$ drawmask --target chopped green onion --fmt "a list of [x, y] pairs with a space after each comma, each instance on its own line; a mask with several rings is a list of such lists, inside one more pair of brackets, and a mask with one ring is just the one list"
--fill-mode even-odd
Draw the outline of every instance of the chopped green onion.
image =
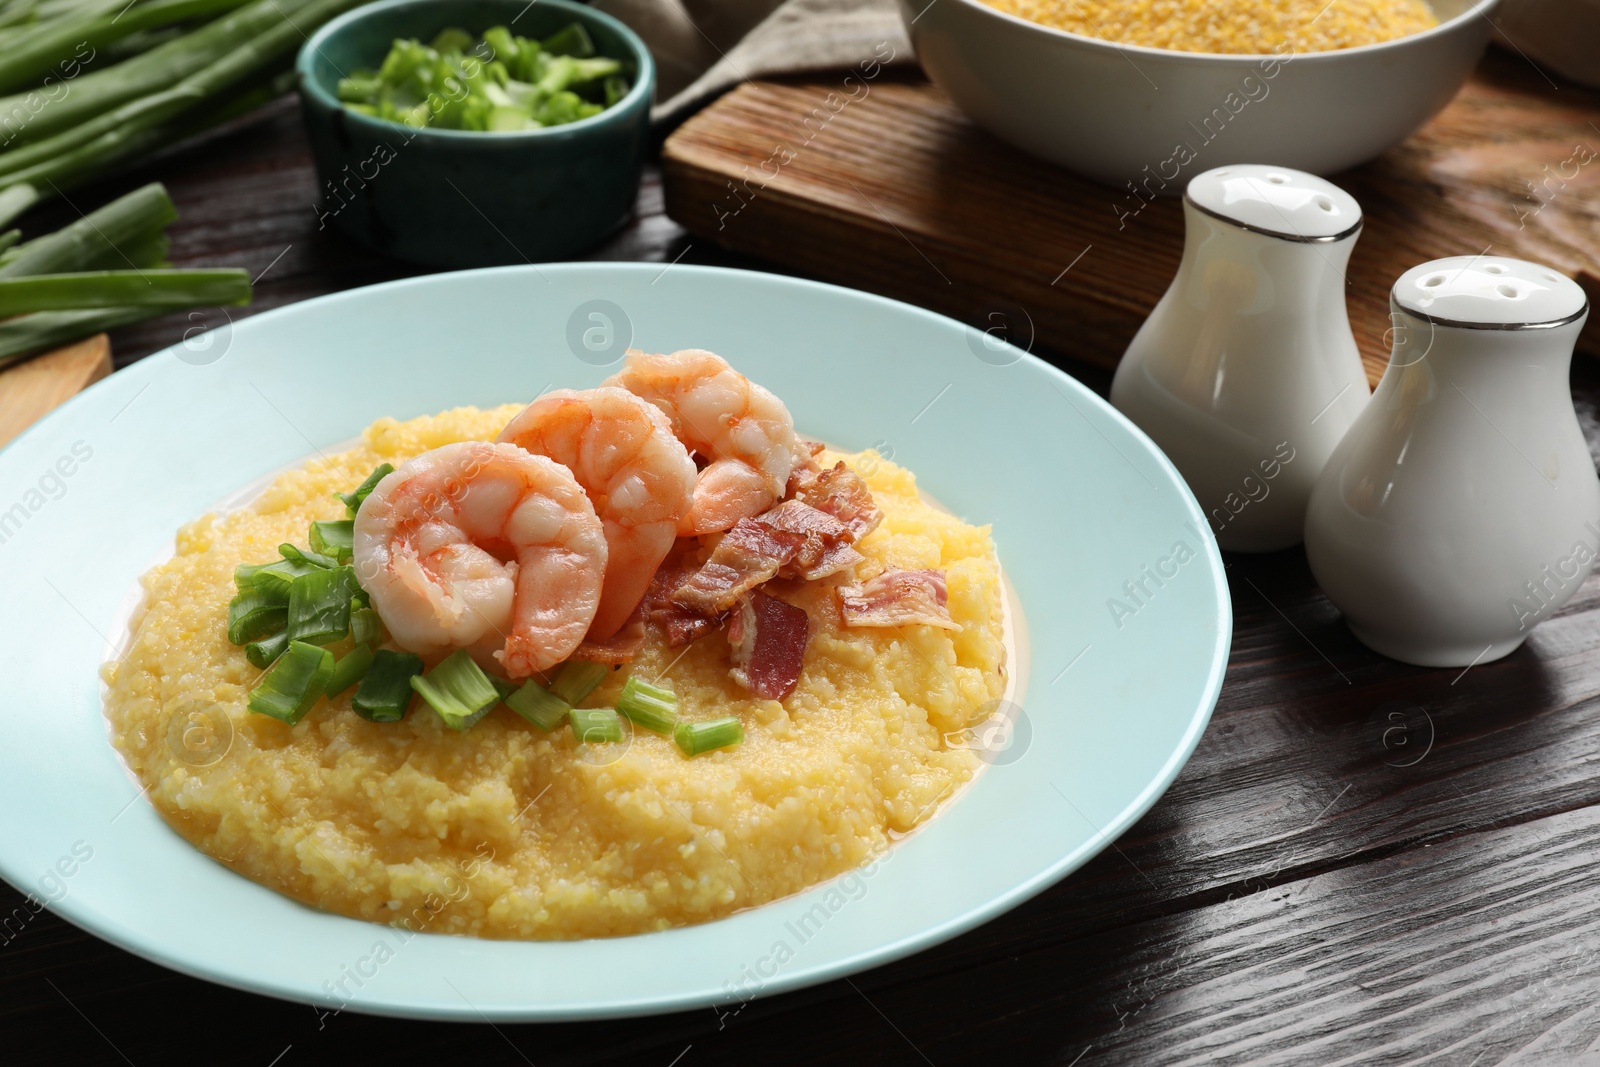
[[332, 652], [303, 642], [291, 641], [286, 651], [262, 678], [261, 684], [250, 693], [248, 707], [251, 712], [267, 715], [292, 725], [298, 722], [323, 694], [324, 688], [336, 668]]
[[291, 584], [287, 613], [287, 630], [291, 640], [323, 645], [341, 639], [349, 633], [352, 597], [357, 588], [355, 573], [352, 567], [339, 567], [332, 570], [320, 570], [295, 578]]
[[346, 505], [349, 515], [353, 520], [361, 505], [382, 479], [394, 470], [393, 466], [386, 462], [374, 469], [358, 488], [351, 493], [342, 493], [336, 494]]
[[485, 671], [485, 675], [496, 690], [502, 702], [517, 691], [520, 687], [517, 683]]
[[253, 589], [238, 594], [230, 601], [228, 620], [228, 638], [234, 645], [244, 645], [261, 637], [283, 629], [287, 618], [287, 610], [282, 602], [276, 602]]
[[336, 662], [334, 671], [326, 686], [326, 694], [330, 699], [339, 695], [362, 679], [370, 667], [374, 659], [374, 653], [371, 648], [364, 644], [358, 644], [347, 654]]
[[581, 660], [571, 660], [562, 665], [549, 687], [551, 694], [572, 706], [576, 706], [591, 694], [605, 680], [611, 669], [605, 664]]
[[677, 697], [672, 690], [654, 686], [633, 675], [629, 678], [616, 702], [616, 710], [640, 726], [662, 734], [671, 734], [677, 724]]
[[521, 50], [518, 40], [506, 26], [495, 26], [483, 32], [483, 40], [489, 47], [496, 61], [505, 64], [517, 63]]
[[740, 743], [743, 739], [742, 725], [736, 717], [729, 716], [701, 722], [681, 722], [677, 724], [673, 736], [680, 749], [690, 756]]
[[253, 590], [262, 594], [277, 603], [287, 604], [290, 587], [294, 579], [302, 575], [315, 572], [318, 568], [288, 559], [281, 559], [270, 564], [254, 565], [241, 565], [235, 569], [235, 583], [241, 591]]
[[289, 543], [284, 543], [279, 546], [280, 554], [287, 560], [311, 566], [320, 569], [332, 569], [340, 565], [338, 561], [314, 551], [303, 550]]
[[460, 731], [466, 730], [483, 718], [500, 700], [500, 695], [484, 672], [463, 649], [459, 649], [425, 674], [410, 678], [410, 685], [435, 711], [449, 728]]
[[535, 681], [529, 680], [513, 694], [503, 699], [506, 705], [519, 715], [542, 730], [548, 732], [556, 728], [572, 710], [568, 703], [544, 689]]
[[353, 520], [314, 521], [311, 523], [309, 536], [311, 547], [314, 551], [336, 559], [342, 562], [350, 559], [353, 554]]
[[572, 728], [581, 743], [616, 742], [623, 740], [623, 732], [617, 712], [608, 708], [586, 709], [573, 708], [568, 713]]
[[358, 644], [366, 644], [375, 647], [382, 642], [383, 632], [380, 619], [377, 612], [369, 607], [360, 607], [354, 606], [359, 598], [353, 598], [350, 621], [350, 631], [352, 640]]
[[234, 578], [237, 589], [242, 592], [249, 590], [253, 587], [253, 576], [273, 564], [263, 564], [255, 565], [241, 564], [235, 567]]
[[405, 715], [413, 695], [412, 679], [422, 674], [424, 667], [422, 659], [414, 654], [379, 648], [374, 654], [373, 660], [352, 699], [352, 707], [362, 717], [374, 722], [399, 722]]
[[514, 132], [570, 123], [595, 115], [621, 100], [629, 91], [629, 73], [621, 60], [597, 55], [594, 42], [582, 24], [573, 24], [543, 42], [514, 36], [505, 25], [484, 30], [482, 46], [464, 32], [447, 28], [428, 45], [417, 39], [395, 39], [378, 70], [355, 70], [339, 80], [335, 93], [346, 108], [383, 120], [416, 128], [429, 127], [486, 132]]
[[540, 48], [547, 53], [559, 56], [563, 55], [584, 58], [593, 57], [596, 52], [592, 39], [582, 24], [574, 22], [540, 43]]
[[605, 107], [612, 107], [624, 98], [630, 90], [627, 80], [619, 75], [611, 75], [602, 80]]
[[248, 661], [254, 666], [263, 670], [272, 665], [288, 646], [289, 640], [286, 631], [281, 631], [245, 645], [245, 653]]
[[431, 43], [431, 47], [435, 50], [442, 53], [463, 53], [472, 47], [475, 41], [472, 35], [457, 27], [448, 27], [437, 34]]

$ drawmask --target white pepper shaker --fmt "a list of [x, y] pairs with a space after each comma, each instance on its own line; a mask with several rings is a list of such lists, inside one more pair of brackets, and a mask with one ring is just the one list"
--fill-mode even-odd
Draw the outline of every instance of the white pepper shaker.
[[1477, 256], [1436, 260], [1408, 270], [1393, 286], [1394, 345], [1389, 365], [1371, 401], [1329, 461], [1315, 488], [1306, 519], [1305, 546], [1314, 576], [1360, 640], [1385, 656], [1424, 666], [1463, 667], [1506, 656], [1576, 591], [1600, 552], [1600, 483], [1572, 406], [1569, 383], [1571, 353], [1589, 309], [1584, 293], [1573, 281], [1544, 266], [1508, 258]]
[[1363, 222], [1360, 207], [1350, 195], [1319, 177], [1286, 168], [1236, 164], [1199, 174], [1188, 184], [1184, 199], [1186, 235], [1182, 262], [1169, 288], [1131, 343], [1115, 374], [1110, 400], [1160, 446], [1188, 482], [1223, 549], [1263, 553], [1299, 543], [1311, 488], [1334, 447], [1369, 399], [1369, 388], [1347, 317], [1345, 268]]

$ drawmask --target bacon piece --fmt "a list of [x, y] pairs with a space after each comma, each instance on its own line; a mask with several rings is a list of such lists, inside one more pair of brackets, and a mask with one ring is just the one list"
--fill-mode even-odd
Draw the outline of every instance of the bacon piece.
[[796, 465], [791, 471], [786, 487], [783, 500], [798, 499], [798, 493], [802, 486], [808, 485], [816, 480], [823, 470], [813, 457], [808, 463]]
[[818, 566], [831, 548], [838, 544], [853, 540], [850, 530], [835, 517], [797, 500], [787, 500], [757, 516], [753, 520], [775, 530], [798, 535], [803, 538], [799, 548], [786, 564], [802, 575]]
[[938, 570], [903, 570], [891, 568], [860, 585], [839, 587], [838, 593], [841, 612], [845, 625], [852, 627], [895, 627], [903, 625], [926, 625], [955, 630], [962, 628], [951, 619], [947, 605], [948, 596], [945, 574]]
[[600, 642], [592, 642], [586, 638], [571, 654], [569, 658], [615, 665], [631, 662], [643, 645], [646, 637], [645, 615], [641, 605], [612, 637]]
[[804, 535], [774, 528], [765, 524], [758, 517], [742, 519], [724, 535], [705, 564], [670, 595], [671, 602], [705, 616], [719, 615], [733, 608], [741, 596], [775, 576], [783, 565], [793, 559], [805, 541]]
[[797, 560], [780, 571], [780, 577], [792, 577], [804, 580], [817, 580], [852, 568], [866, 558], [849, 544], [841, 543], [829, 546], [814, 564], [807, 566], [800, 566]]
[[733, 667], [729, 673], [738, 683], [764, 699], [781, 700], [789, 696], [797, 686], [810, 633], [809, 618], [805, 610], [754, 590], [740, 601], [738, 609], [730, 616], [728, 631]]
[[724, 618], [721, 614], [707, 617], [672, 602], [672, 594], [696, 572], [697, 568], [679, 563], [668, 563], [659, 568], [641, 603], [640, 611], [643, 617], [663, 631], [670, 647], [679, 647], [688, 644], [722, 625]]
[[794, 492], [794, 498], [836, 518], [850, 531], [850, 540], [858, 541], [877, 527], [882, 518], [882, 512], [877, 508], [870, 490], [859, 476], [841, 461], [833, 467], [798, 485]]
[[864, 558], [849, 545], [876, 527], [883, 517], [864, 482], [841, 462], [832, 469], [814, 474], [797, 488], [797, 498], [783, 501], [759, 515], [742, 520], [725, 534], [704, 565], [669, 596], [672, 603], [702, 616], [715, 616], [731, 610], [742, 596], [777, 575], [813, 580], [844, 571]]

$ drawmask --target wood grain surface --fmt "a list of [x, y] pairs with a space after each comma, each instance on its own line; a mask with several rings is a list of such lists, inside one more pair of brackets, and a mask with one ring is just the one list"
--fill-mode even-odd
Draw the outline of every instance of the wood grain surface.
[[[884, 78], [841, 96], [838, 82], [823, 76], [811, 81], [745, 83], [685, 123], [663, 146], [668, 214], [699, 237], [821, 278], [923, 304], [986, 329], [1002, 329], [1014, 343], [1040, 345], [1101, 366], [1113, 365], [1172, 278], [1181, 254], [1184, 220], [1176, 198], [1144, 199], [1162, 190], [1159, 176], [1136, 193], [1091, 183], [1004, 145], [975, 126], [935, 87], [925, 81]], [[1541, 260], [1579, 278], [1594, 298], [1600, 292], [1600, 97], [1577, 88], [1558, 88], [1518, 58], [1493, 53], [1452, 104], [1415, 136], [1378, 160], [1333, 178], [1362, 204], [1365, 224], [1347, 271], [1349, 318], [1373, 383], [1388, 358], [1389, 287], [1404, 270], [1437, 257], [1491, 253]], [[1591, 322], [1583, 344], [1600, 352], [1600, 322]]]
[[[1083, 869], [1010, 913], [939, 947], [843, 981], [723, 1009], [600, 1023], [540, 1026], [426, 1024], [316, 1011], [191, 979], [110, 946], [0, 887], [0, 1064], [440, 1064], [713, 1064], [1058, 1064], [1064, 1067], [1182, 1063], [1600, 1064], [1600, 580], [1593, 579], [1515, 655], [1462, 672], [1405, 667], [1369, 652], [1350, 636], [1295, 549], [1267, 557], [1227, 556], [1235, 622], [1232, 652], [1214, 721], [1181, 776], [1144, 819]], [[142, 170], [73, 196], [86, 209], [148, 179], [166, 180], [182, 216], [173, 228], [173, 258], [184, 265], [241, 265], [260, 277], [252, 313], [329, 291], [413, 273], [315, 228], [315, 179], [293, 109], [281, 109], [246, 129], [153, 161]], [[665, 218], [660, 178], [649, 174], [634, 222], [595, 257], [773, 268], [770, 262], [728, 253]], [[112, 339], [122, 364], [179, 340], [192, 321], [180, 314], [117, 332]], [[1578, 362], [1572, 392], [1592, 452], [1600, 455], [1600, 364]], [[1043, 332], [1036, 350], [1104, 394], [1109, 349], [1079, 360], [1048, 348]], [[59, 202], [21, 220], [30, 234], [77, 217]], [[1515, 63], [1493, 55], [1478, 85], [1518, 80]], [[1038, 824], [1077, 816], [1053, 802], [1014, 815]], [[1035, 649], [1040, 672], [1077, 650]], [[1363, 172], [1373, 177], [1408, 164], [1388, 156]], [[1592, 192], [1580, 191], [1582, 213], [1600, 211]], [[842, 259], [858, 252], [859, 236], [833, 250]], [[1099, 269], [1133, 269], [1120, 252]], [[1551, 95], [1592, 100], [1565, 85]]]
[[50, 411], [89, 385], [111, 373], [112, 363], [109, 336], [100, 334], [0, 371], [0, 448]]

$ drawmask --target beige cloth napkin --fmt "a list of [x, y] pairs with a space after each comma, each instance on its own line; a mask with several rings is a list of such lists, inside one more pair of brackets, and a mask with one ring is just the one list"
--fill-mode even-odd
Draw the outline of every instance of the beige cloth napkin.
[[651, 116], [658, 130], [669, 128], [740, 81], [766, 76], [848, 66], [885, 54], [878, 47], [886, 42], [893, 48], [894, 62], [911, 62], [912, 54], [894, 0], [595, 0], [594, 7], [612, 14], [636, 31], [650, 48], [658, 66], [657, 104]]

